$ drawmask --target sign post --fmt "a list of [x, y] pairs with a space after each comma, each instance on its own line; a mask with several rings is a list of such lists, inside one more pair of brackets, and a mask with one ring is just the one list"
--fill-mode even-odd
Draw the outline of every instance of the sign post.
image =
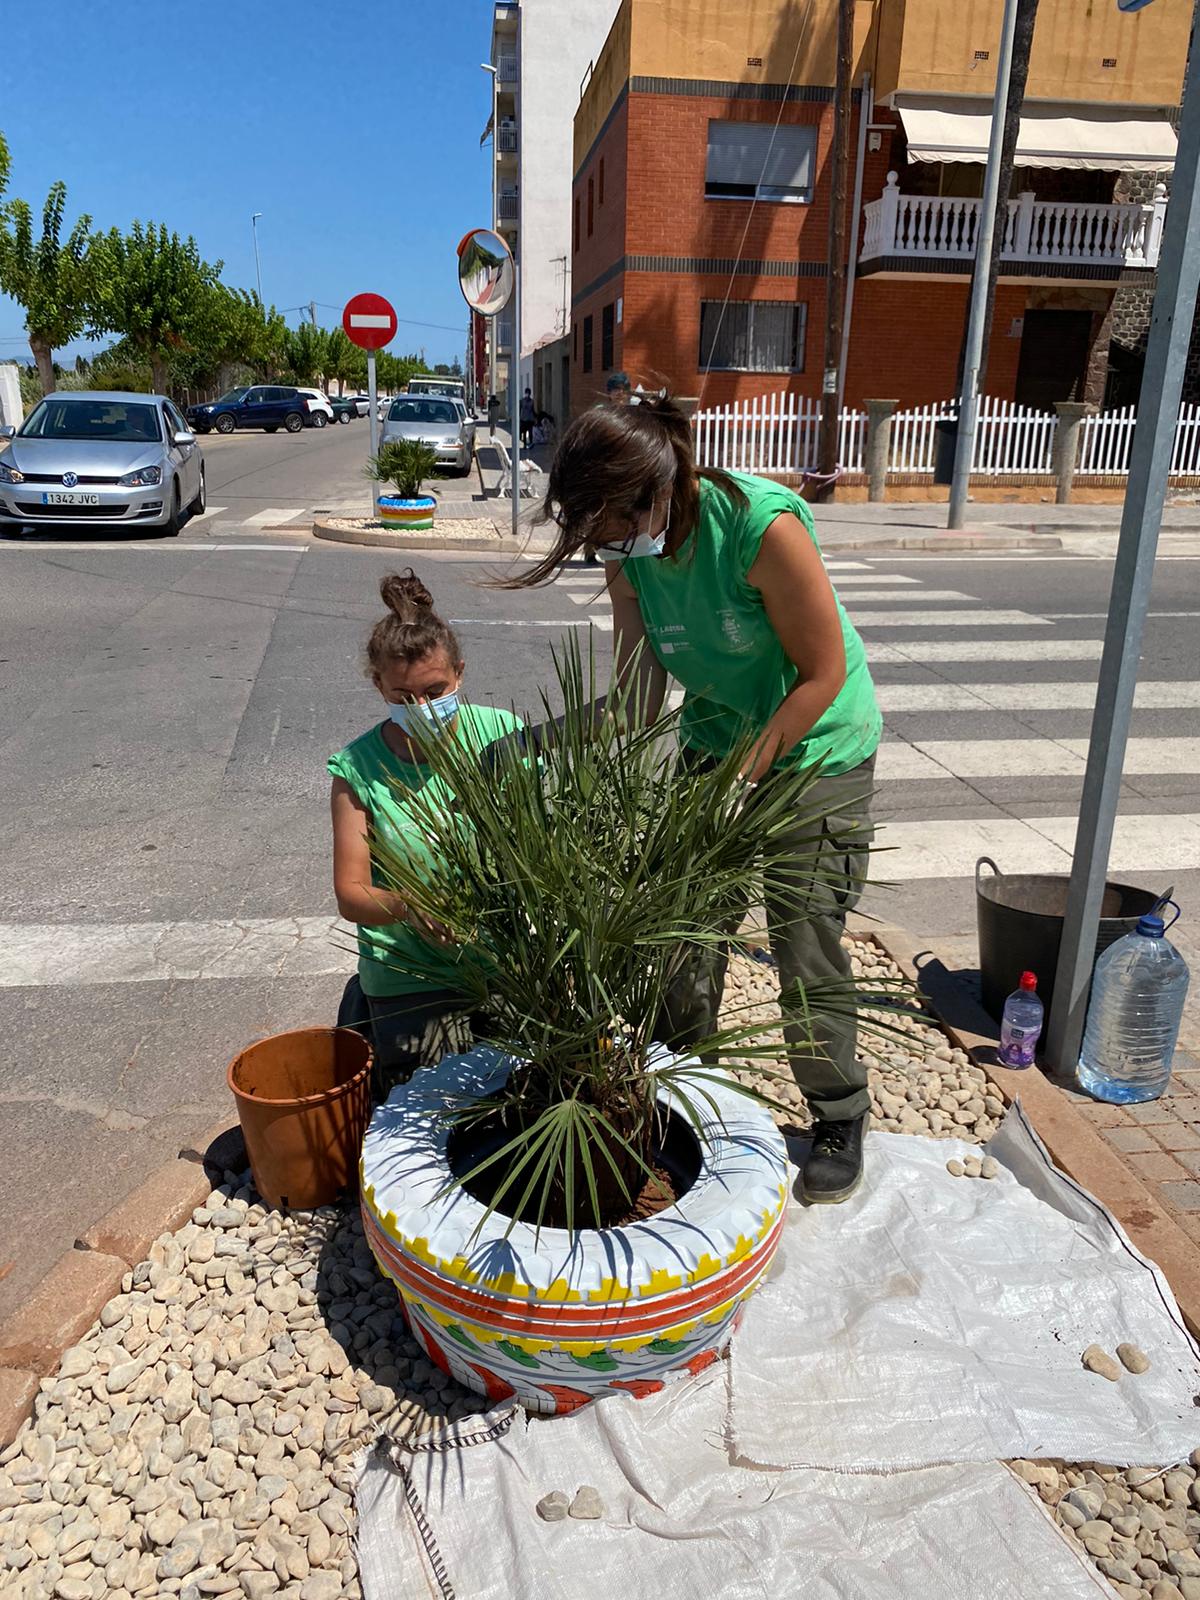
[[[344, 308], [342, 323], [347, 337], [357, 346], [366, 350], [369, 406], [368, 416], [370, 450], [372, 458], [378, 454], [379, 424], [375, 352], [391, 342], [397, 332], [398, 320], [394, 309], [388, 301], [378, 294], [362, 293], [353, 297]], [[372, 514], [378, 516], [379, 484], [372, 482]]]
[[[514, 348], [518, 345], [520, 324], [519, 289], [515, 260], [504, 238], [492, 230], [474, 229], [464, 236], [457, 249], [460, 289], [472, 312], [482, 318], [495, 318], [511, 301], [514, 308]], [[514, 398], [514, 383], [511, 367], [509, 384], [511, 423], [510, 474], [512, 489], [512, 521], [514, 537], [519, 534], [520, 460], [519, 397]], [[516, 386], [519, 390], [519, 359]]]

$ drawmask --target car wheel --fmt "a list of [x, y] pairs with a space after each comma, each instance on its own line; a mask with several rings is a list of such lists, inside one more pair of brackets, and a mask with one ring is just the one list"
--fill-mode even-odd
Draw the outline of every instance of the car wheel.
[[288, 414], [284, 421], [284, 426], [287, 432], [295, 434], [299, 432], [303, 429], [304, 421], [302, 414], [294, 412]]
[[311, 426], [318, 429], [323, 428], [327, 425], [328, 419], [324, 413], [319, 411], [311, 414]]
[[196, 496], [189, 506], [188, 511], [189, 518], [202, 516], [206, 509], [206, 473], [203, 463], [201, 465], [198, 489]]
[[158, 536], [163, 537], [178, 537], [182, 522], [182, 513], [178, 481], [176, 481], [173, 488], [171, 511], [166, 522], [158, 530]]
[[229, 434], [236, 430], [236, 420], [232, 415], [224, 414], [218, 417], [215, 425], [218, 432], [224, 434]]
[[351, 416], [349, 412], [343, 411], [340, 415], [338, 421], [343, 424], [347, 424], [351, 421]]

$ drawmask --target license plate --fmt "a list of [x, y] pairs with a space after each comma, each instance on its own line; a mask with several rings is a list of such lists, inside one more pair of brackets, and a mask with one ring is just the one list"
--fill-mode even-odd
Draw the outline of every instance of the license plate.
[[100, 502], [99, 493], [80, 493], [46, 492], [41, 495], [41, 500], [44, 505], [75, 505], [98, 506]]

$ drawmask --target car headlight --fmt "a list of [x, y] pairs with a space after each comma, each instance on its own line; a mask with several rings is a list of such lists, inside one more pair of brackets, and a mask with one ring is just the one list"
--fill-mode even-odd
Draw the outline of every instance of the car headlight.
[[24, 475], [15, 467], [0, 461], [0, 482], [14, 484], [21, 484], [24, 480]]
[[133, 488], [156, 486], [160, 484], [162, 479], [162, 470], [160, 466], [151, 465], [139, 469], [124, 476], [118, 480], [118, 487]]

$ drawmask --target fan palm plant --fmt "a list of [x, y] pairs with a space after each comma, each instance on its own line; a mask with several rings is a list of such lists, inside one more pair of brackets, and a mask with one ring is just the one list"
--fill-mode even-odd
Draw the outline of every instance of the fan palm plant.
[[[671, 715], [649, 728], [627, 728], [616, 693], [598, 714], [593, 669], [573, 646], [555, 664], [565, 712], [555, 719], [545, 700], [549, 736], [480, 753], [461, 742], [429, 735], [422, 756], [456, 798], [450, 810], [435, 796], [441, 784], [406, 796], [431, 847], [419, 858], [382, 832], [370, 838], [378, 878], [457, 943], [458, 984], [469, 1006], [487, 1016], [489, 1039], [516, 1063], [502, 1088], [486, 1099], [448, 1107], [457, 1140], [474, 1131], [483, 1154], [456, 1164], [457, 1178], [503, 1213], [529, 1221], [604, 1226], [625, 1214], [653, 1169], [655, 1142], [662, 1132], [661, 1092], [667, 1090], [697, 1131], [714, 1114], [704, 1080], [725, 1062], [765, 1059], [779, 1054], [771, 1023], [734, 1010], [687, 1064], [655, 1045], [655, 1028], [670, 985], [696, 948], [730, 940], [738, 909], [760, 889], [763, 867], [787, 834], [788, 884], [780, 892], [796, 916], [816, 915], [823, 815], [807, 800], [817, 769], [781, 771], [748, 796], [741, 776], [753, 739], [705, 772], [684, 763], [671, 737]], [[788, 989], [781, 1000], [791, 1022], [852, 1013], [860, 1002], [855, 983], [838, 980]], [[428, 975], [417, 960], [405, 971], [444, 983], [445, 948], [431, 946]], [[901, 986], [873, 985], [872, 1007], [901, 998]], [[805, 842], [796, 853], [797, 819]]]

